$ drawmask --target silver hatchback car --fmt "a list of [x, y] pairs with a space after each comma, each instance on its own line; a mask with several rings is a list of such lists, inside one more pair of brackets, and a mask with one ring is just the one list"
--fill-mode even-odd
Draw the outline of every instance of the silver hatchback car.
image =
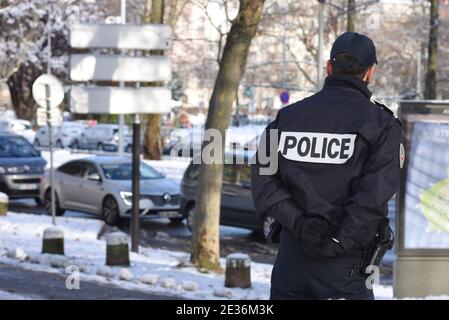
[[[72, 160], [62, 165], [55, 170], [56, 215], [63, 215], [66, 209], [103, 215], [102, 216], [107, 224], [116, 224], [120, 218], [127, 218], [131, 217], [132, 187], [132, 165], [131, 158], [121, 157], [92, 156], [87, 158]], [[140, 166], [140, 173], [141, 177], [140, 184], [140, 207], [141, 217], [162, 217], [169, 218], [172, 222], [182, 221], [183, 217], [179, 212], [180, 202], [180, 187], [178, 183], [167, 178], [150, 166], [142, 162]], [[50, 213], [51, 187], [48, 174], [43, 182], [41, 197]]]

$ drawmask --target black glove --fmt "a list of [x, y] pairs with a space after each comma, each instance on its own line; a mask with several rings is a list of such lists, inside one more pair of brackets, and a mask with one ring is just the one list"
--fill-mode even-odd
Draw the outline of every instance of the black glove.
[[315, 215], [313, 216], [301, 216], [298, 220], [295, 227], [295, 233], [300, 241], [300, 248], [303, 253], [314, 259], [318, 260], [337, 256], [344, 252], [344, 250], [339, 241], [333, 237], [337, 232], [337, 228], [333, 226], [325, 219], [319, 216]]

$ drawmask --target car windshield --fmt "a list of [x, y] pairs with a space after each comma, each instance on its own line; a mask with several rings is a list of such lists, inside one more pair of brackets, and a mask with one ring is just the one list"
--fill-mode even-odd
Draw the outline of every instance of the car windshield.
[[[118, 163], [116, 164], [104, 164], [100, 165], [106, 178], [113, 180], [132, 180], [132, 163]], [[163, 177], [160, 173], [148, 165], [141, 163], [140, 166], [140, 179], [155, 179]]]
[[21, 137], [0, 137], [0, 158], [13, 157], [35, 157], [39, 156], [38, 151], [27, 141]]

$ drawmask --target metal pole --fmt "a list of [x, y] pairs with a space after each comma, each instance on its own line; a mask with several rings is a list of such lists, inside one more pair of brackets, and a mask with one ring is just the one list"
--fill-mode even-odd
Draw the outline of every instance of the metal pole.
[[[132, 206], [131, 229], [131, 251], [138, 253], [139, 240], [140, 230], [140, 150], [140, 118], [139, 114], [135, 114], [134, 118], [133, 129], [132, 157]], [[140, 89], [140, 84], [138, 81], [136, 84], [136, 90]], [[139, 54], [136, 50], [136, 56]]]
[[[286, 83], [287, 63], [287, 52], [288, 38], [287, 33], [289, 29], [289, 2], [287, 2], [286, 5], [286, 15], [285, 13], [286, 21], [286, 27], [284, 28], [283, 39], [282, 63], [281, 76], [281, 90], [284, 91], [286, 90]], [[287, 105], [284, 103], [282, 103], [282, 107], [284, 107]]]
[[[119, 114], [119, 135], [118, 152], [121, 157], [124, 153], [124, 143], [123, 134], [125, 123], [125, 118], [124, 114]], [[121, 25], [126, 23], [126, 0], [120, 0], [120, 13], [121, 17], [120, 21]], [[124, 82], [120, 80], [120, 85], [119, 83], [120, 88], [124, 88], [125, 86]]]
[[134, 120], [133, 127], [132, 164], [132, 208], [131, 231], [131, 251], [138, 253], [140, 226], [140, 161], [140, 119], [138, 114], [136, 114]]
[[[50, 163], [50, 182], [51, 186], [50, 190], [51, 194], [51, 204], [52, 224], [56, 226], [56, 221], [55, 217], [56, 217], [54, 181], [54, 175], [53, 152], [53, 145], [52, 128], [51, 117], [50, 94], [50, 88], [47, 84], [45, 87], [46, 92], [47, 114], [47, 125], [49, 129], [49, 141]], [[48, 11], [47, 30], [47, 74], [51, 74], [51, 32], [50, 13], [51, 11], [49, 7]]]
[[419, 52], [418, 50], [417, 57], [417, 85], [416, 83], [417, 98], [420, 99], [422, 95], [421, 78], [421, 68], [422, 60], [421, 47]]
[[50, 87], [49, 85], [45, 85], [47, 110], [47, 125], [49, 129], [49, 141], [50, 163], [50, 181], [51, 189], [50, 187], [51, 193], [51, 204], [52, 224], [56, 226], [55, 215], [56, 217], [55, 202], [54, 179], [53, 156], [53, 150], [52, 127], [51, 118], [50, 95]]
[[318, 21], [318, 39], [317, 62], [317, 91], [321, 90], [321, 89], [323, 85], [323, 50], [324, 28], [324, 6], [325, 0], [318, 0], [319, 4]]
[[287, 59], [286, 55], [287, 41], [287, 33], [286, 29], [284, 29], [283, 40], [283, 47], [282, 60], [281, 79], [281, 84], [282, 90], [285, 90], [286, 82], [286, 65]]

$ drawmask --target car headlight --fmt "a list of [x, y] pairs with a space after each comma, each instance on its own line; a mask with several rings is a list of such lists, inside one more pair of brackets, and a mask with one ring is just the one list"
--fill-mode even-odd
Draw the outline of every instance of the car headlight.
[[132, 204], [132, 194], [133, 196], [132, 192], [121, 191], [120, 194], [120, 195], [122, 199], [126, 205], [131, 206]]
[[0, 167], [0, 174], [5, 174], [6, 173], [6, 169], [4, 167]]
[[23, 168], [17, 167], [10, 167], [6, 168], [6, 171], [9, 173], [18, 173], [23, 172]]

